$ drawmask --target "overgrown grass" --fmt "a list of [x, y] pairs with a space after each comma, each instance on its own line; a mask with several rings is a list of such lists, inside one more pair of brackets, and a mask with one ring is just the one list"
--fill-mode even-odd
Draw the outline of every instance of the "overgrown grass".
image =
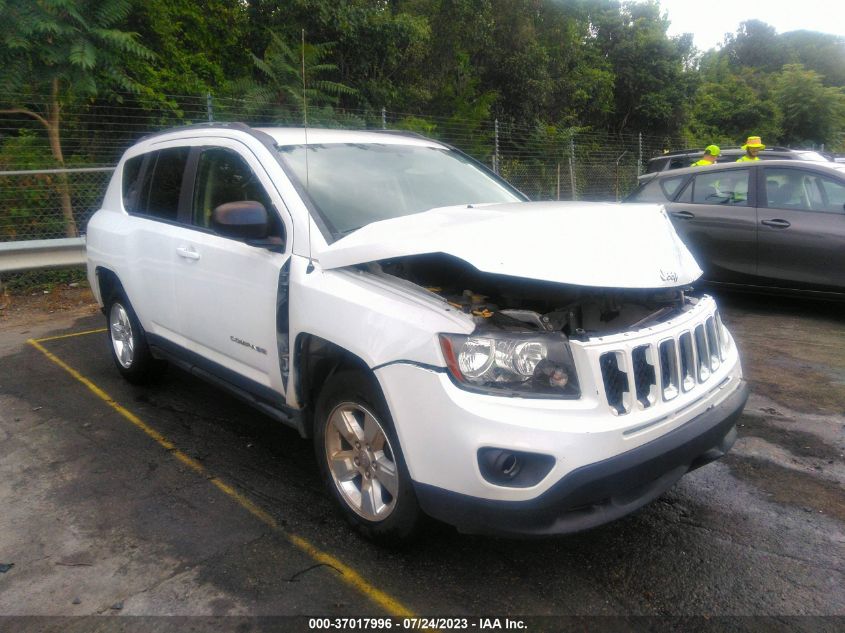
[[27, 271], [7, 274], [0, 277], [0, 289], [5, 289], [9, 294], [22, 295], [46, 291], [50, 292], [56, 287], [62, 285], [78, 284], [79, 287], [89, 287], [85, 268], [78, 267], [60, 269]]

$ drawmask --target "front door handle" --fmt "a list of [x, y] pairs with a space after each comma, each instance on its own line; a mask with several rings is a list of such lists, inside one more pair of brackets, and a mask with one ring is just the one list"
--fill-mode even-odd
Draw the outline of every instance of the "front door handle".
[[692, 219], [696, 216], [692, 213], [687, 211], [675, 211], [670, 213], [672, 216], [681, 219]]
[[791, 226], [790, 222], [782, 219], [774, 219], [770, 220], [762, 220], [761, 224], [774, 228], [784, 229]]
[[176, 248], [176, 251], [179, 256], [186, 259], [195, 260], [200, 260], [200, 254], [191, 247], [186, 247], [182, 246]]

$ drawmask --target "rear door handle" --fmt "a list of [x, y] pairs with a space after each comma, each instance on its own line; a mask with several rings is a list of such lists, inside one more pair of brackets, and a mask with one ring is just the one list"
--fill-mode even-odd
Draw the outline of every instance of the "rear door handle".
[[775, 219], [771, 220], [762, 220], [761, 224], [775, 228], [779, 228], [782, 229], [787, 228], [791, 226], [790, 222], [782, 219]]
[[200, 254], [192, 248], [188, 247], [181, 246], [176, 248], [176, 251], [179, 256], [186, 259], [195, 260], [200, 260]]
[[675, 211], [670, 213], [672, 216], [681, 219], [692, 219], [696, 216], [692, 213], [687, 211]]

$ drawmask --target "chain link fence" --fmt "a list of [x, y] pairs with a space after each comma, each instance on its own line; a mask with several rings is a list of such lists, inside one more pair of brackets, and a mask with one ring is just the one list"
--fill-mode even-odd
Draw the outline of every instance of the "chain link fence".
[[[62, 162], [58, 162], [47, 135], [35, 117], [22, 113], [0, 115], [0, 242], [68, 237], [83, 234], [89, 217], [99, 208], [113, 169], [123, 151], [144, 135], [174, 126], [208, 122], [242, 121], [255, 126], [302, 125], [302, 112], [297, 108], [287, 108], [241, 99], [200, 96], [168, 96], [152, 104], [139, 102], [135, 96], [125, 95], [115, 102], [64, 105], [60, 139]], [[534, 200], [621, 200], [632, 190], [648, 159], [665, 151], [687, 146], [683, 139], [650, 137], [639, 134], [610, 134], [547, 125], [392, 112], [385, 110], [361, 110], [320, 107], [308, 109], [308, 123], [314, 127], [408, 130], [449, 143], [492, 168]], [[29, 97], [24, 101], [14, 95], [0, 95], [0, 104], [22, 103], [22, 108], [36, 114], [47, 110], [47, 98]], [[38, 270], [23, 276], [29, 279], [54, 278], [57, 274]], [[6, 287], [16, 284], [6, 276]]]
[[[84, 230], [89, 218], [99, 207], [114, 167], [88, 168], [42, 170], [0, 171], [0, 241], [14, 241], [74, 237]], [[70, 203], [70, 215], [66, 215], [63, 200], [65, 194]]]

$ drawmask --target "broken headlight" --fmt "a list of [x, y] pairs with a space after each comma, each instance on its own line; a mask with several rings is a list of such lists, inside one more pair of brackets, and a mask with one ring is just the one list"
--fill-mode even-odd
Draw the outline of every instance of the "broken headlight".
[[460, 387], [503, 395], [535, 397], [580, 398], [580, 390], [568, 341], [561, 335], [538, 335], [534, 333], [518, 334], [490, 333], [473, 335], [440, 334], [440, 341], [447, 367], [452, 378]]

